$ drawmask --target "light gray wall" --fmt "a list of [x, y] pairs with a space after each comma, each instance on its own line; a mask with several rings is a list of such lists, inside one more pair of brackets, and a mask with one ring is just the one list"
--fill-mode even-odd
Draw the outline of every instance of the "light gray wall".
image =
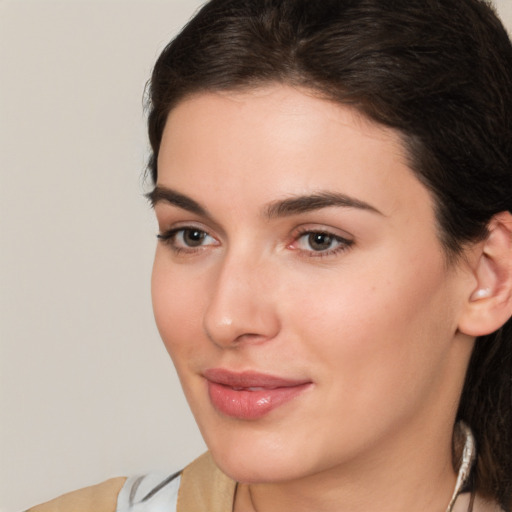
[[[88, 0], [0, 0], [0, 372], [0, 512], [19, 510], [67, 491], [120, 474], [131, 474], [152, 469], [178, 469], [204, 449], [155, 328], [150, 307], [149, 281], [155, 230], [151, 213], [142, 195], [141, 170], [144, 165], [146, 144], [141, 96], [153, 62], [162, 47], [200, 4], [199, 0]], [[497, 1], [508, 26], [512, 28], [512, 0]]]
[[158, 468], [177, 469], [203, 450], [202, 442], [186, 406], [170, 362], [154, 326], [150, 302], [149, 281], [156, 228], [142, 192], [141, 171], [144, 166], [147, 146], [142, 108], [142, 92], [154, 60], [174, 32], [189, 18], [200, 0], [76, 1], [72, 0], [46, 1], [14, 0], [0, 3], [0, 246], [0, 511], [15, 511], [70, 490], [113, 476]]

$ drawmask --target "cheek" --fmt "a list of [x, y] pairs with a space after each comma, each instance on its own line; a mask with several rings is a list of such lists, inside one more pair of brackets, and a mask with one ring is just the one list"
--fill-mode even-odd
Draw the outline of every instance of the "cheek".
[[428, 373], [437, 365], [442, 364], [443, 354], [455, 331], [454, 312], [449, 299], [449, 281], [440, 258], [434, 258], [426, 269], [424, 264], [414, 266], [388, 254], [386, 258], [375, 258], [373, 266], [368, 266], [364, 272], [349, 268], [338, 275], [332, 274], [315, 286], [296, 290], [292, 296], [296, 298], [288, 313], [291, 319], [290, 324], [297, 338], [306, 337], [313, 359], [321, 360], [332, 368], [332, 372], [321, 372], [321, 379], [329, 378], [351, 389], [358, 389], [362, 392], [377, 383], [384, 388], [402, 387], [404, 381], [418, 382], [418, 376], [424, 375], [426, 382]]
[[201, 281], [186, 278], [177, 266], [167, 263], [164, 252], [157, 249], [153, 268], [151, 286], [153, 309], [157, 327], [164, 343], [175, 364], [178, 360], [178, 354], [193, 353], [195, 343], [198, 339], [198, 332], [202, 324], [200, 312], [201, 308], [201, 293], [194, 284]]

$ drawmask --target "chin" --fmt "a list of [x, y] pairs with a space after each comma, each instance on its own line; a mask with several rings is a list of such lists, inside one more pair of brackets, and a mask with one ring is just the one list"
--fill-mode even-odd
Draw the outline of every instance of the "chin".
[[261, 439], [250, 442], [241, 442], [234, 438], [229, 445], [222, 443], [207, 443], [218, 467], [228, 476], [238, 482], [252, 484], [277, 482], [293, 480], [302, 476], [305, 470], [304, 461], [299, 455], [303, 452], [300, 448], [292, 449], [289, 445], [285, 448], [269, 440], [262, 441]]
[[272, 483], [292, 480], [301, 476], [297, 471], [297, 467], [289, 468], [282, 460], [278, 465], [274, 464], [274, 460], [269, 461], [243, 460], [234, 456], [232, 461], [224, 456], [219, 457], [213, 456], [214, 460], [223, 473], [238, 482], [248, 484], [255, 484]]

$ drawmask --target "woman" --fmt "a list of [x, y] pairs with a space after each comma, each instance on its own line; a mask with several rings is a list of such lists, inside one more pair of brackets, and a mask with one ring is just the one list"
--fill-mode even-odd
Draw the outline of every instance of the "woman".
[[[152, 283], [155, 319], [210, 452], [180, 473], [163, 480], [148, 476], [115, 481], [68, 497], [74, 510], [88, 492], [95, 499], [94, 510], [263, 511], [288, 510], [379, 511], [510, 510], [512, 506], [512, 87], [512, 45], [491, 8], [482, 0], [326, 0], [318, 3], [305, 0], [211, 0], [158, 58], [149, 88], [149, 134], [153, 152], [149, 167], [155, 187], [149, 195], [160, 227]], [[64, 501], [45, 505], [57, 509]]]

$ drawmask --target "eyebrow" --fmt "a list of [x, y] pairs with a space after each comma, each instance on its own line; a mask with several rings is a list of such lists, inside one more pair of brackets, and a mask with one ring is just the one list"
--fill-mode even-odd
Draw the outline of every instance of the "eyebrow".
[[[288, 216], [305, 213], [330, 207], [335, 207], [354, 208], [367, 211], [381, 215], [385, 215], [373, 206], [363, 201], [344, 194], [325, 191], [307, 195], [302, 195], [294, 196], [284, 199], [271, 202], [264, 210], [264, 215], [269, 219]], [[153, 207], [158, 203], [165, 202], [192, 213], [202, 216], [211, 217], [207, 210], [194, 200], [189, 197], [169, 188], [157, 185], [151, 193], [145, 194]]]
[[326, 191], [313, 194], [296, 196], [281, 200], [274, 201], [267, 206], [265, 214], [269, 218], [281, 217], [304, 213], [330, 207], [335, 207], [354, 208], [367, 211], [381, 215], [385, 215], [373, 206], [365, 202], [340, 193], [335, 193]]
[[158, 203], [165, 202], [195, 214], [202, 216], [210, 216], [206, 210], [195, 201], [187, 196], [169, 188], [160, 186], [156, 186], [150, 193], [146, 194], [147, 200], [148, 198], [153, 208]]

